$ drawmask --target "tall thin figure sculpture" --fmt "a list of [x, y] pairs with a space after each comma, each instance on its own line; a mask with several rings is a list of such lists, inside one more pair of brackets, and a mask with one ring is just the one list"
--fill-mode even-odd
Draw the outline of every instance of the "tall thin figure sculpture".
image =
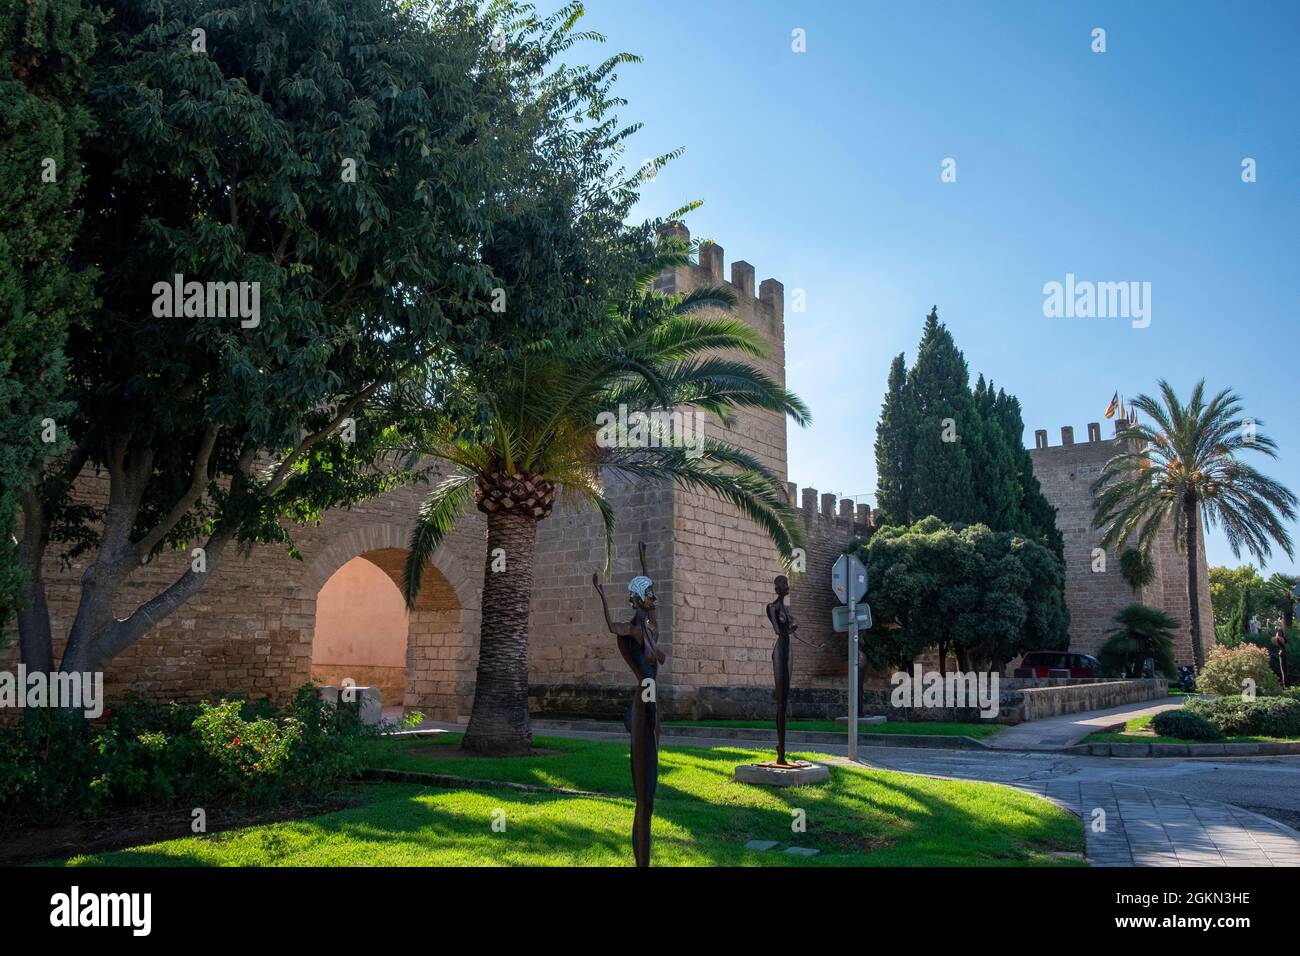
[[632, 836], [635, 861], [638, 867], [648, 867], [650, 862], [652, 814], [658, 775], [658, 751], [660, 731], [656, 700], [657, 668], [667, 659], [655, 644], [657, 618], [653, 583], [646, 571], [644, 542], [638, 545], [642, 575], [633, 578], [628, 587], [633, 616], [628, 623], [615, 623], [611, 618], [603, 587], [598, 575], [593, 573], [592, 582], [599, 595], [608, 629], [616, 636], [620, 653], [636, 678], [637, 686], [631, 705], [623, 718], [630, 736], [631, 771], [636, 803]]
[[807, 646], [821, 648], [821, 644], [812, 644], [798, 636], [798, 625], [785, 602], [789, 589], [787, 576], [781, 575], [775, 578], [774, 584], [776, 599], [766, 606], [767, 615], [777, 636], [772, 655], [774, 674], [774, 693], [776, 704], [777, 750], [777, 764], [781, 766], [788, 765], [785, 759], [785, 737], [791, 676], [790, 638], [794, 638]]

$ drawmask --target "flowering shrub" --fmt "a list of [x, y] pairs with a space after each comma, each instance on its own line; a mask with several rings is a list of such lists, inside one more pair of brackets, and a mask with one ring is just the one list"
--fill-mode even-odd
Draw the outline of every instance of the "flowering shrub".
[[20, 726], [0, 730], [0, 825], [33, 818], [46, 821], [59, 816], [93, 817], [106, 811], [225, 805], [269, 806], [288, 799], [309, 799], [326, 794], [363, 769], [366, 748], [376, 731], [361, 724], [352, 708], [333, 708], [319, 699], [312, 684], [304, 686], [282, 714], [268, 703], [231, 700], [196, 705], [154, 705], [131, 695], [106, 710], [97, 729], [80, 726], [50, 712], [32, 711]]
[[1202, 692], [1219, 695], [1237, 695], [1242, 693], [1247, 679], [1254, 680], [1254, 694], [1261, 696], [1279, 695], [1283, 690], [1272, 668], [1267, 650], [1253, 645], [1244, 644], [1230, 648], [1219, 645], [1214, 647], [1207, 662], [1197, 677], [1197, 689]]

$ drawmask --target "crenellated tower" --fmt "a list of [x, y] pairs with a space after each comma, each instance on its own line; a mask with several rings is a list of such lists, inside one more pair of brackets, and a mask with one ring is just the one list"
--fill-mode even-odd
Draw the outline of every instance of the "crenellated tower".
[[[1175, 546], [1172, 526], [1162, 530], [1153, 546], [1154, 581], [1135, 594], [1123, 580], [1115, 549], [1101, 550], [1102, 529], [1093, 527], [1095, 509], [1092, 488], [1106, 462], [1122, 451], [1119, 438], [1103, 439], [1099, 422], [1086, 425], [1086, 441], [1076, 442], [1072, 425], [1062, 427], [1060, 445], [1049, 445], [1047, 430], [1035, 430], [1035, 446], [1030, 452], [1034, 470], [1047, 500], [1057, 509], [1057, 525], [1064, 539], [1066, 570], [1066, 598], [1071, 614], [1070, 649], [1094, 655], [1114, 627], [1114, 615], [1126, 605], [1139, 602], [1161, 609], [1181, 623], [1175, 642], [1175, 658], [1180, 665], [1193, 663], [1188, 612], [1186, 554]], [[1203, 532], [1199, 534], [1199, 600], [1203, 639], [1207, 650], [1215, 642]], [[1116, 436], [1128, 423], [1121, 419], [1115, 422]]]

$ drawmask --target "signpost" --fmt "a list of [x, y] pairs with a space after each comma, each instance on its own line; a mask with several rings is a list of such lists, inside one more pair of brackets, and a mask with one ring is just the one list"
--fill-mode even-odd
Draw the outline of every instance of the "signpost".
[[[860, 626], [870, 627], [870, 607], [864, 604], [866, 625], [860, 623], [858, 603], [866, 594], [868, 584], [866, 568], [856, 556], [842, 554], [835, 563], [832, 573], [832, 590], [840, 601], [848, 603], [846, 608], [833, 608], [833, 619], [837, 631], [847, 630], [849, 634], [848, 661], [849, 706], [848, 721], [848, 758], [856, 761], [857, 747], [859, 690], [858, 685], [858, 630]], [[837, 622], [842, 619], [845, 625], [842, 629]]]
[[[833, 629], [839, 633], [847, 633], [850, 629], [849, 607], [843, 605], [832, 609]], [[859, 630], [867, 630], [871, 628], [872, 624], [871, 607], [867, 604], [857, 604], [856, 609], [856, 623]]]

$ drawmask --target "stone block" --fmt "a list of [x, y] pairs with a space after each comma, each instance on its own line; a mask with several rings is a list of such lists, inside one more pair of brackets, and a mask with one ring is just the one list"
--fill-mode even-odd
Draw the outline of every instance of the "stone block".
[[739, 782], [758, 785], [783, 787], [809, 785], [824, 783], [830, 779], [829, 769], [823, 765], [799, 761], [783, 766], [772, 763], [749, 764], [736, 766], [733, 777]]

